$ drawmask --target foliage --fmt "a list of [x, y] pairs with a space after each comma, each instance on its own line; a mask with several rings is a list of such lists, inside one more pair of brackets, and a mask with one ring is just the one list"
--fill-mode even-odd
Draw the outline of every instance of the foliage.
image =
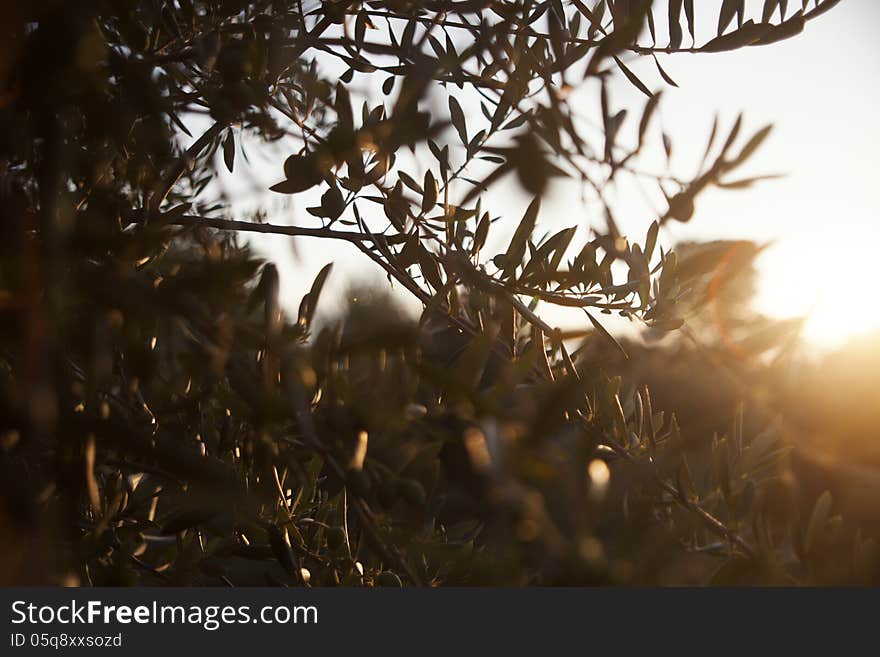
[[[827, 494], [802, 518], [791, 496], [784, 449], [773, 426], [747, 435], [740, 414], [726, 434], [685, 442], [674, 414], [655, 407], [648, 389], [607, 374], [589, 350], [626, 350], [604, 327], [602, 316], [616, 313], [660, 332], [673, 331], [700, 313], [755, 255], [754, 247], [732, 253], [729, 244], [708, 245], [682, 258], [660, 246], [664, 223], [692, 220], [697, 196], [710, 185], [738, 189], [756, 182], [734, 174], [769, 134], [769, 127], [745, 136], [741, 119], [727, 130], [716, 124], [697, 174], [690, 180], [641, 172], [636, 164], [653, 131], [659, 99], [633, 71], [632, 59], [650, 58], [664, 83], [674, 84], [657, 56], [677, 52], [709, 53], [768, 44], [793, 35], [837, 2], [767, 2], [749, 19], [745, 1], [721, 3], [716, 36], [697, 35], [694, 1], [379, 2], [252, 0], [95, 0], [81, 3], [39, 2], [6, 12], [2, 104], [2, 429], [4, 580], [28, 582], [331, 585], [861, 582], [871, 575], [873, 545], [843, 528]], [[314, 318], [329, 267], [322, 271], [292, 322], [281, 311], [277, 268], [260, 262], [234, 235], [247, 231], [344, 241], [363, 253], [425, 308], [417, 326], [396, 315], [389, 300], [316, 330]], [[234, 221], [215, 183], [220, 165], [234, 172], [253, 143], [289, 148], [271, 191], [288, 196], [320, 190], [320, 204], [307, 208], [319, 226]], [[584, 241], [574, 226], [539, 238], [540, 197], [562, 176], [578, 180], [606, 217]], [[637, 243], [621, 235], [605, 192], [623, 176], [647, 178], [665, 205]], [[482, 206], [482, 191], [510, 173], [533, 199], [514, 226]], [[648, 96], [636, 127], [613, 105], [607, 81], [619, 74]], [[581, 308], [589, 321], [586, 333], [564, 334], [540, 317], [539, 303]], [[567, 99], [573, 87], [596, 86], [602, 130], [591, 133]], [[501, 225], [512, 235], [499, 253], [487, 253]], [[428, 98], [444, 94], [445, 109], [428, 111]]]

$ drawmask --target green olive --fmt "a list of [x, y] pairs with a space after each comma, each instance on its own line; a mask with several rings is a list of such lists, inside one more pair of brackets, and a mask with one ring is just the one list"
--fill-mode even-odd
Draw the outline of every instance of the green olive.
[[669, 201], [669, 208], [668, 213], [670, 217], [681, 222], [687, 222], [691, 220], [694, 214], [695, 210], [694, 198], [692, 193], [682, 192], [672, 197]]
[[407, 479], [401, 481], [399, 485], [400, 495], [411, 505], [419, 507], [423, 506], [426, 502], [426, 493], [424, 488], [420, 482], [415, 480]]
[[326, 532], [326, 539], [327, 547], [332, 550], [338, 550], [345, 542], [345, 530], [341, 527], [330, 527]]
[[294, 154], [287, 158], [284, 163], [284, 171], [286, 179], [286, 184], [283, 193], [296, 193], [310, 188], [320, 183], [322, 179], [318, 159], [314, 154]]
[[378, 576], [375, 582], [376, 586], [385, 587], [395, 587], [399, 588], [403, 586], [401, 579], [394, 573], [390, 571], [383, 571]]
[[346, 485], [351, 492], [360, 497], [365, 497], [369, 495], [370, 487], [370, 479], [367, 473], [361, 469], [352, 469], [348, 471], [346, 478]]
[[399, 483], [395, 477], [387, 477], [382, 483], [379, 488], [378, 493], [379, 502], [387, 509], [392, 507], [396, 502], [400, 496]]

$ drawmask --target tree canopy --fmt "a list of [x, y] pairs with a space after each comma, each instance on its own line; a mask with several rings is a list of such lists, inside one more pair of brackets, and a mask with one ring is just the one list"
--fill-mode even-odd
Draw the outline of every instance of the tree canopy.
[[[46, 0], [6, 9], [0, 63], [0, 169], [4, 236], [0, 261], [0, 398], [4, 580], [93, 584], [365, 585], [862, 582], [869, 576], [875, 547], [832, 516], [829, 494], [800, 512], [778, 426], [753, 427], [737, 412], [726, 432], [685, 441], [673, 410], [657, 408], [648, 388], [609, 373], [603, 362], [627, 349], [604, 325], [606, 315], [621, 315], [661, 335], [731, 299], [760, 248], [747, 242], [715, 242], [674, 252], [660, 247], [665, 224], [692, 220], [698, 195], [711, 186], [737, 191], [758, 181], [737, 173], [771, 131], [716, 123], [692, 179], [642, 171], [639, 157], [650, 147], [672, 150], [674, 140], [656, 127], [661, 86], [674, 84], [661, 57], [682, 51], [701, 55], [767, 45], [795, 36], [838, 0], [695, 3], [691, 0], [510, 1], [111, 0], [65, 3]], [[314, 322], [331, 265], [321, 271], [293, 317], [281, 309], [278, 269], [255, 256], [241, 235], [251, 232], [344, 242], [363, 254], [424, 308], [417, 324], [398, 314], [387, 299], [319, 327]], [[222, 169], [238, 173], [256, 148], [279, 154], [272, 194], [320, 199], [291, 223], [237, 218], [217, 181]], [[541, 201], [557, 178], [575, 179], [601, 214], [601, 223], [538, 234]], [[606, 190], [627, 176], [650, 186], [659, 211], [638, 236], [622, 235]], [[514, 216], [498, 216], [481, 195], [500, 180], [513, 181], [533, 199]], [[540, 311], [549, 304], [582, 310], [585, 331], [561, 332]], [[624, 79], [645, 95], [639, 107], [616, 108], [608, 90], [613, 78]], [[592, 89], [598, 126], [568, 100], [578, 88]], [[701, 35], [695, 13], [709, 11], [717, 30]], [[650, 61], [652, 79], [634, 71], [639, 60]], [[791, 327], [767, 327], [774, 340]]]

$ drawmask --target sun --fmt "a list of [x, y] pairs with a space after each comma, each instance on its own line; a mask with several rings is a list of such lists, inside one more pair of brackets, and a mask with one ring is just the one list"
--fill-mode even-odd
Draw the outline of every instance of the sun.
[[820, 349], [832, 349], [842, 345], [852, 338], [877, 332], [880, 337], [880, 302], [878, 298], [878, 285], [880, 281], [880, 247], [873, 243], [859, 243], [843, 241], [838, 244], [819, 244], [806, 248], [802, 247], [782, 249], [767, 254], [759, 265], [760, 277], [757, 301], [758, 309], [771, 316], [783, 318], [803, 317], [805, 321], [802, 336], [808, 343]]

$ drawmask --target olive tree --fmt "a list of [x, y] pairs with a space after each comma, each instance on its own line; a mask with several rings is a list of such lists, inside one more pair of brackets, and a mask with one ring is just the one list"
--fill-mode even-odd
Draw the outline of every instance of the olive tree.
[[[755, 253], [729, 263], [727, 244], [717, 242], [684, 259], [660, 246], [665, 223], [691, 221], [697, 196], [709, 187], [743, 188], [756, 181], [736, 175], [771, 129], [745, 135], [742, 121], [712, 129], [705, 157], [691, 180], [638, 168], [644, 149], [671, 148], [672, 139], [652, 129], [661, 95], [651, 89], [673, 83], [659, 58], [676, 52], [713, 53], [767, 45], [793, 36], [838, 2], [722, 2], [607, 0], [369, 2], [290, 0], [96, 0], [5, 9], [0, 116], [2, 195], [2, 466], [4, 579], [25, 582], [326, 585], [561, 584], [692, 581], [779, 582], [862, 581], [873, 545], [843, 530], [825, 495], [806, 518], [798, 517], [776, 430], [746, 436], [739, 415], [728, 435], [709, 436], [696, 454], [684, 444], [672, 409], [654, 408], [649, 391], [605, 374], [581, 346], [624, 350], [603, 323], [613, 312], [657, 332], [676, 331], [705, 301], [701, 283], [725, 261], [724, 285]], [[361, 253], [424, 309], [417, 323], [391, 317], [391, 302], [315, 328], [315, 312], [331, 266], [322, 270], [294, 314], [281, 308], [278, 269], [254, 256], [242, 233], [338, 241]], [[292, 223], [236, 219], [216, 180], [247, 165], [242, 156], [259, 148], [279, 154], [271, 194], [320, 199]], [[576, 181], [603, 215], [586, 237], [573, 226], [538, 236], [541, 197], [562, 177]], [[664, 207], [638, 236], [622, 235], [606, 191], [631, 175], [652, 186]], [[482, 196], [503, 179], [533, 199], [512, 216], [499, 216]], [[550, 304], [582, 310], [586, 331], [565, 333], [541, 311]], [[639, 107], [615, 108], [608, 88], [613, 79], [625, 80], [645, 95]], [[592, 87], [598, 131], [569, 100], [575, 88]], [[695, 12], [710, 12], [718, 30], [700, 35]], [[649, 81], [633, 72], [642, 58], [656, 65]], [[488, 247], [497, 233], [505, 237], [499, 253]]]

